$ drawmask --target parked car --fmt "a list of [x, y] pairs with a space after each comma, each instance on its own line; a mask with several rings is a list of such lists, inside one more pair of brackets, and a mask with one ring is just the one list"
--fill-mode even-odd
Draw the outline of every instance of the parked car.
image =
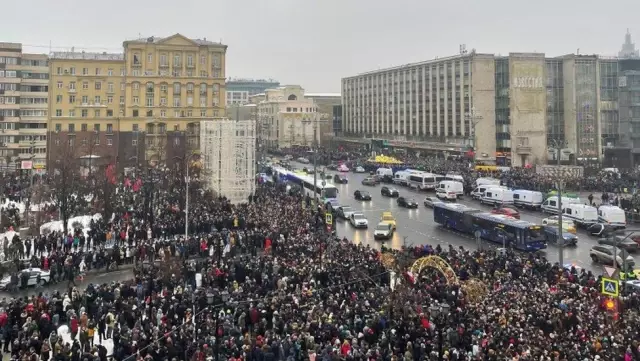
[[354, 193], [354, 197], [356, 200], [369, 201], [372, 199], [372, 198], [369, 192], [368, 191], [364, 191], [356, 190]]
[[494, 209], [490, 212], [493, 214], [497, 214], [504, 215], [518, 219], [520, 219], [520, 215], [518, 211], [512, 208], [507, 207], [504, 207], [500, 208]]
[[353, 213], [352, 213], [349, 219], [350, 224], [354, 227], [357, 228], [368, 228], [368, 221], [366, 217], [363, 213], [359, 212], [355, 212]]
[[575, 234], [567, 232], [563, 232], [563, 240], [560, 240], [560, 237], [558, 237], [558, 231], [557, 227], [549, 226], [544, 227], [545, 236], [547, 243], [558, 245], [559, 241], [565, 246], [576, 246], [578, 242], [578, 238]]
[[[565, 231], [576, 234], [577, 230], [573, 221], [567, 218], [563, 217], [562, 223], [562, 227]], [[559, 221], [559, 217], [556, 215], [557, 216], [552, 216], [544, 219], [542, 220], [542, 224], [546, 226], [557, 226]]]
[[355, 173], [364, 173], [366, 172], [365, 168], [361, 166], [357, 166], [354, 170]]
[[339, 174], [335, 174], [333, 178], [334, 183], [342, 184], [346, 184], [348, 183], [348, 179], [344, 176]]
[[614, 246], [614, 244], [617, 248], [622, 249], [628, 252], [638, 252], [640, 245], [631, 239], [623, 236], [612, 236], [614, 237], [604, 238], [598, 239], [598, 244]]
[[408, 208], [418, 208], [418, 203], [413, 199], [408, 199], [404, 197], [398, 197], [397, 200], [397, 205], [401, 207]]
[[[594, 262], [614, 265], [614, 247], [607, 245], [596, 245], [591, 248], [590, 253], [590, 257], [592, 260]], [[633, 258], [625, 250], [619, 249], [616, 252], [616, 266], [621, 268], [625, 265], [629, 269], [633, 269], [635, 266], [635, 262]]]
[[440, 200], [435, 197], [428, 196], [426, 197], [425, 198], [424, 203], [425, 207], [433, 208], [434, 204], [440, 202]]
[[376, 184], [376, 182], [374, 178], [372, 177], [368, 177], [362, 180], [362, 185], [371, 186], [375, 186]]
[[387, 223], [391, 225], [394, 231], [396, 228], [396, 222], [395, 218], [391, 212], [385, 211], [387, 212], [383, 212], [382, 215], [380, 222], [383, 223]]
[[381, 195], [383, 196], [394, 197], [398, 197], [399, 195], [399, 193], [397, 189], [391, 187], [383, 186], [381, 189]]
[[[50, 272], [43, 270], [39, 268], [30, 268], [18, 272], [18, 283], [17, 287], [22, 289], [22, 278], [25, 273], [29, 276], [27, 283], [27, 286], [34, 286], [39, 283], [40, 286], [44, 286], [49, 283], [50, 279]], [[0, 280], [0, 290], [8, 290], [11, 282], [11, 276], [9, 275]], [[39, 275], [40, 279], [38, 283], [38, 276]]]
[[351, 207], [347, 206], [338, 206], [337, 209], [337, 216], [343, 219], [347, 220], [350, 218], [351, 214], [355, 212]]
[[384, 239], [389, 239], [393, 237], [394, 230], [393, 226], [389, 223], [384, 222], [380, 222], [376, 227], [374, 231], [374, 238], [375, 240]]

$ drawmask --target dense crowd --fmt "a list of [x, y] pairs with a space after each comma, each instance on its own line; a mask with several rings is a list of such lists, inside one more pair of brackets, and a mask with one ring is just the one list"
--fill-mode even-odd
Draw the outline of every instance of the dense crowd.
[[[399, 261], [427, 254], [437, 255], [448, 262], [463, 284], [471, 278], [481, 281], [488, 290], [478, 303], [471, 302], [466, 290], [430, 268], [415, 276], [384, 267], [379, 251], [328, 236], [323, 225], [315, 227], [321, 211], [306, 204], [300, 196], [286, 194], [284, 184], [261, 183], [249, 203], [234, 206], [221, 197], [194, 202], [193, 236], [183, 238], [184, 220], [174, 213], [170, 194], [158, 195], [153, 225], [146, 225], [144, 215], [132, 210], [92, 225], [82, 248], [73, 236], [69, 248], [62, 234], [43, 235], [35, 252], [40, 257], [69, 249], [70, 255], [104, 247], [112, 238], [118, 247], [133, 247], [134, 278], [126, 282], [88, 285], [50, 294], [38, 289], [33, 296], [0, 301], [0, 323], [3, 352], [18, 360], [157, 360], [231, 360], [236, 361], [317, 360], [438, 360], [441, 353], [442, 360], [640, 360], [640, 296], [631, 290], [621, 297], [618, 316], [603, 309], [598, 276], [582, 270], [562, 269], [540, 256], [435, 247], [394, 253]], [[69, 344], [58, 330], [68, 330], [73, 341]], [[433, 309], [448, 310], [444, 317], [435, 315]]]

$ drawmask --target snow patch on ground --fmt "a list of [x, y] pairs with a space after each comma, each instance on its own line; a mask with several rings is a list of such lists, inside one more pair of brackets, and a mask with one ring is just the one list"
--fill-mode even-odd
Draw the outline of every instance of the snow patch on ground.
[[[100, 213], [97, 213], [92, 216], [88, 215], [73, 217], [68, 220], [67, 229], [68, 231], [74, 229], [74, 225], [81, 225], [82, 231], [86, 238], [89, 230], [89, 226], [92, 219], [95, 221], [101, 220], [102, 216]], [[61, 220], [44, 223], [40, 228], [40, 235], [46, 235], [52, 232], [56, 231], [63, 232], [63, 224]]]

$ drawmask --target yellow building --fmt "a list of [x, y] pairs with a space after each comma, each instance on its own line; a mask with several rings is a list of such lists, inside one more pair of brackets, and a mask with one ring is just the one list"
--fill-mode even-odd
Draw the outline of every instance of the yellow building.
[[[199, 147], [199, 121], [223, 116], [225, 104], [225, 58], [227, 46], [219, 43], [198, 39], [190, 39], [178, 34], [165, 38], [152, 37], [123, 42], [124, 54], [72, 52], [52, 54], [50, 61], [49, 142], [52, 150], [63, 145], [74, 145], [80, 157], [105, 158], [110, 162], [117, 160], [119, 168], [141, 164], [162, 162], [171, 163]], [[50, 152], [49, 162], [56, 159], [56, 153]]]
[[125, 111], [121, 125], [121, 131], [125, 133], [137, 134], [143, 130], [146, 135], [146, 158], [151, 161], [165, 160], [169, 162], [174, 158], [184, 157], [186, 151], [199, 149], [199, 125], [201, 120], [225, 116], [225, 58], [227, 46], [222, 44], [200, 39], [190, 39], [178, 34], [165, 38], [148, 38], [124, 42], [126, 67], [125, 88]]

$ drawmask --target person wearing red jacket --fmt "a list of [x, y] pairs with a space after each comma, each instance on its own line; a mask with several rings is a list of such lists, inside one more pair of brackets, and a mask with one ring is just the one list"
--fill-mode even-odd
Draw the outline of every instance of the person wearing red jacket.
[[71, 324], [70, 322], [71, 328], [72, 340], [75, 340], [78, 332], [79, 323], [78, 320], [74, 314], [71, 319]]

